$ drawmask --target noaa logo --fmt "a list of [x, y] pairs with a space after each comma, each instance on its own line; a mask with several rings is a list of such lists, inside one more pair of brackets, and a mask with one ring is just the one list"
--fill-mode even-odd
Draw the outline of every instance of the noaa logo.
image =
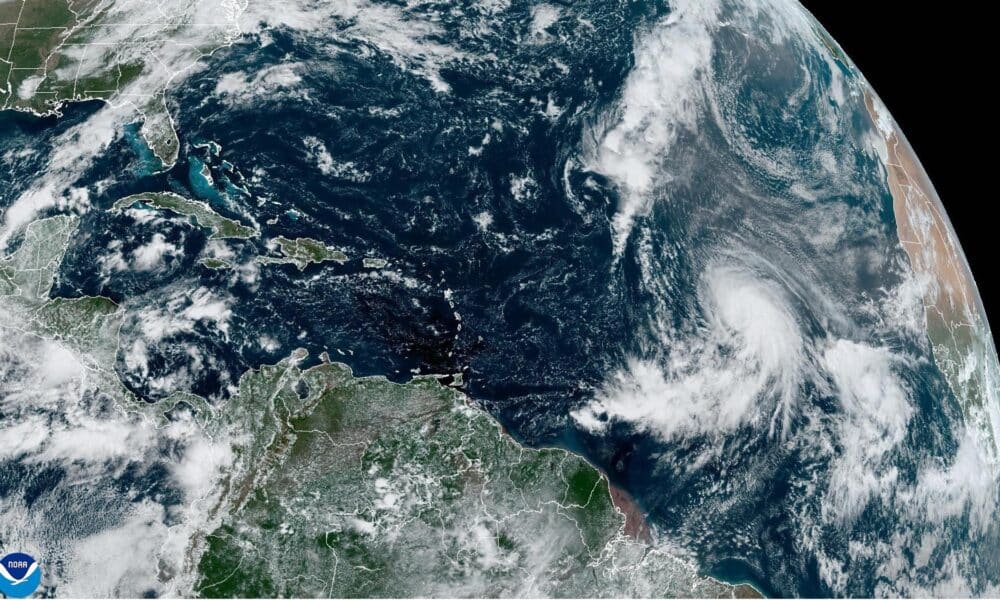
[[39, 586], [41, 579], [41, 571], [38, 564], [32, 556], [23, 553], [15, 552], [7, 555], [0, 559], [0, 592], [11, 598], [23, 598], [32, 594]]

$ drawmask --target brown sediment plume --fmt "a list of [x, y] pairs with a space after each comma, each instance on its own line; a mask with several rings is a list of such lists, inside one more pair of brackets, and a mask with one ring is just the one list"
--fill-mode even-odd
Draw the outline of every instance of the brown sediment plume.
[[754, 587], [748, 584], [739, 584], [734, 587], [733, 594], [733, 598], [740, 598], [753, 599], [764, 598], [764, 595]]
[[612, 502], [617, 509], [622, 512], [625, 517], [624, 533], [631, 538], [648, 543], [652, 542], [651, 530], [643, 512], [633, 498], [623, 489], [609, 482], [609, 488]]
[[[644, 513], [635, 500], [623, 489], [609, 482], [609, 488], [611, 499], [614, 505], [625, 517], [624, 533], [634, 540], [649, 544], [653, 544], [652, 532]], [[744, 583], [737, 583], [728, 588], [729, 592], [718, 597], [754, 599], [764, 597], [762, 593], [750, 584]]]

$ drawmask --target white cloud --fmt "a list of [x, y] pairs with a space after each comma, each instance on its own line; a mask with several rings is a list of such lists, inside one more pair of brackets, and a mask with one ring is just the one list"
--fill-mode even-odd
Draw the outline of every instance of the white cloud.
[[904, 438], [913, 410], [906, 391], [892, 369], [892, 356], [888, 350], [845, 340], [836, 340], [823, 354], [823, 365], [833, 380], [843, 413], [838, 420], [840, 443], [843, 449], [836, 460], [829, 476], [829, 488], [823, 511], [842, 519], [853, 519], [863, 510], [872, 494], [886, 491], [895, 486], [897, 477], [896, 468], [883, 464], [889, 454]]
[[113, 459], [141, 457], [144, 450], [150, 447], [153, 435], [152, 427], [140, 425], [136, 426], [81, 414], [73, 423], [65, 424], [55, 423], [49, 426], [49, 435], [43, 450], [25, 462], [69, 461], [80, 460], [93, 463], [98, 463]]
[[510, 190], [511, 194], [516, 201], [521, 202], [527, 201], [534, 197], [536, 193], [537, 183], [530, 174], [522, 176], [511, 175], [510, 179]]
[[531, 11], [531, 22], [530, 29], [533, 36], [537, 38], [543, 38], [547, 37], [547, 29], [559, 20], [561, 15], [561, 11], [559, 7], [554, 5], [543, 3], [532, 6]]
[[425, 78], [434, 90], [446, 94], [451, 88], [439, 76], [440, 69], [451, 61], [471, 58], [455, 48], [441, 42], [443, 31], [434, 18], [419, 14], [421, 9], [427, 9], [426, 5], [381, 3], [364, 0], [342, 0], [321, 4], [305, 1], [283, 3], [280, 11], [265, 4], [253, 5], [243, 16], [244, 27], [249, 30], [260, 30], [262, 22], [272, 26], [282, 25], [301, 31], [322, 33], [325, 37], [343, 40], [361, 41], [376, 47], [393, 59], [400, 68], [409, 70]]
[[334, 160], [323, 142], [314, 136], [307, 136], [303, 141], [320, 171], [325, 175], [329, 175], [333, 173], [334, 167]]
[[43, 345], [46, 359], [39, 366], [39, 377], [46, 387], [53, 388], [74, 381], [83, 376], [83, 367], [75, 354], [59, 343], [45, 341]]
[[620, 204], [612, 222], [615, 255], [620, 255], [630, 234], [635, 218], [648, 210], [656, 185], [669, 180], [670, 174], [662, 172], [660, 166], [682, 131], [696, 129], [702, 109], [706, 78], [710, 75], [713, 35], [709, 28], [716, 23], [718, 7], [715, 1], [696, 2], [684, 1], [672, 6], [671, 14], [636, 41], [635, 63], [626, 80], [622, 96], [615, 110], [600, 121], [587, 137], [596, 140], [585, 161], [591, 168], [611, 178], [620, 187]]
[[[140, 596], [150, 590], [167, 597], [188, 594], [194, 574], [189, 563], [193, 533], [213, 530], [221, 515], [212, 516], [208, 509], [218, 498], [220, 475], [232, 464], [231, 439], [223, 430], [207, 435], [193, 418], [177, 418], [165, 427], [133, 411], [128, 412], [91, 395], [93, 373], [78, 366], [83, 361], [64, 347], [4, 328], [0, 337], [0, 410], [6, 416], [0, 424], [0, 436], [6, 441], [0, 449], [0, 459], [14, 459], [30, 467], [54, 466], [66, 474], [55, 493], [43, 492], [28, 510], [20, 493], [0, 497], [0, 512], [12, 518], [0, 522], [0, 537], [66, 568], [49, 572], [50, 583], [58, 585], [61, 594], [78, 597]], [[180, 506], [169, 505], [170, 493], [163, 499], [159, 495], [132, 502], [134, 490], [112, 492], [129, 480], [120, 478], [124, 469], [134, 465], [157, 476], [154, 466], [162, 464], [171, 477], [163, 483], [183, 491], [184, 503]], [[64, 535], [52, 536], [52, 530], [88, 518], [87, 531], [97, 531], [81, 538], [79, 529], [59, 529]], [[66, 504], [83, 486], [95, 502]]]
[[910, 505], [912, 514], [924, 516], [939, 523], [950, 517], [960, 516], [965, 510], [969, 509], [974, 532], [981, 535], [994, 523], [997, 506], [997, 491], [993, 465], [989, 464], [982, 451], [982, 441], [976, 438], [976, 429], [970, 428], [964, 432], [950, 466], [930, 464], [921, 469], [915, 489], [903, 495]]
[[246, 105], [260, 98], [272, 99], [290, 97], [305, 97], [306, 92], [299, 89], [302, 79], [300, 71], [307, 67], [299, 63], [280, 63], [252, 73], [238, 71], [224, 74], [217, 81], [214, 94], [230, 105]]
[[0, 446], [0, 459], [7, 460], [27, 454], [36, 453], [48, 437], [46, 420], [40, 415], [27, 415], [17, 423], [9, 419], [5, 421], [4, 426], [0, 428], [0, 435], [6, 442]]
[[157, 342], [172, 334], [191, 332], [198, 321], [210, 323], [223, 334], [228, 334], [228, 321], [232, 314], [230, 307], [232, 298], [218, 296], [210, 289], [202, 287], [194, 290], [174, 293], [163, 306], [156, 306], [145, 309], [138, 315], [138, 323], [143, 336], [151, 342]]
[[705, 319], [693, 333], [663, 342], [663, 346], [671, 348], [669, 357], [661, 361], [631, 359], [625, 369], [616, 373], [594, 400], [571, 414], [581, 426], [592, 431], [602, 431], [612, 421], [625, 421], [641, 431], [648, 431], [664, 439], [731, 431], [745, 424], [768, 423], [772, 433], [780, 426], [786, 429], [808, 365], [802, 331], [793, 310], [777, 285], [742, 267], [718, 265], [709, 268], [703, 276], [698, 296]]
[[279, 342], [272, 337], [267, 335], [261, 335], [258, 339], [258, 345], [264, 350], [268, 352], [274, 352], [278, 350], [281, 346]]
[[480, 231], [485, 231], [489, 229], [493, 222], [493, 218], [492, 214], [487, 211], [484, 211], [474, 216], [473, 219]]
[[89, 207], [89, 196], [86, 190], [81, 190], [73, 185], [76, 180], [119, 136], [126, 121], [126, 116], [112, 107], [106, 106], [87, 120], [71, 128], [53, 141], [47, 164], [41, 172], [41, 176], [6, 209], [2, 226], [0, 226], [0, 251], [4, 248], [11, 237], [45, 210], [59, 206], [69, 209]]
[[182, 312], [182, 316], [192, 321], [211, 321], [220, 332], [228, 333], [228, 322], [232, 313], [229, 307], [229, 300], [216, 297], [208, 288], [199, 288], [193, 292], [190, 298], [191, 302]]
[[184, 492], [188, 502], [193, 502], [203, 498], [214, 490], [224, 468], [232, 464], [234, 457], [228, 438], [216, 442], [202, 435], [190, 418], [174, 422], [164, 432], [168, 437], [184, 442], [184, 453], [180, 460], [174, 463], [171, 468], [172, 474]]
[[162, 265], [165, 257], [180, 255], [180, 249], [176, 246], [167, 242], [163, 234], [156, 233], [150, 241], [134, 250], [132, 254], [134, 268], [139, 271], [149, 271], [154, 270]]
[[64, 582], [60, 584], [60, 593], [68, 597], [141, 597], [149, 590], [163, 591], [163, 586], [158, 577], [160, 568], [159, 551], [167, 531], [163, 506], [151, 501], [145, 501], [135, 507], [125, 521], [117, 526], [103, 530], [78, 541], [72, 548], [70, 560], [66, 561], [67, 571]]
[[323, 175], [332, 176], [350, 181], [361, 183], [368, 181], [371, 177], [370, 173], [361, 169], [352, 161], [339, 162], [335, 160], [324, 143], [318, 137], [308, 136], [302, 140], [312, 160], [316, 163], [317, 167]]

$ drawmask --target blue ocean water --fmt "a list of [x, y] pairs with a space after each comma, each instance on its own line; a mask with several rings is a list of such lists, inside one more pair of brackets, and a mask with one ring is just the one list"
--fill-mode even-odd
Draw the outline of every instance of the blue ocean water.
[[[721, 247], [767, 258], [752, 266], [765, 274], [805, 272], [824, 281], [819, 290], [791, 277], [783, 282], [811, 340], [831, 334], [869, 340], [878, 320], [853, 311], [857, 301], [900, 283], [893, 261], [903, 259], [879, 160], [862, 147], [866, 124], [860, 113], [844, 115], [840, 128], [825, 127], [824, 91], [850, 71], [793, 41], [776, 47], [735, 28], [719, 28], [712, 63], [716, 79], [733, 82], [715, 104], [718, 120], [678, 134], [674, 152], [657, 166], [674, 174], [670, 192], [640, 217], [643, 230], [616, 256], [611, 223], [623, 200], [619, 185], [580, 159], [592, 128], [614, 111], [635, 61], [635, 40], [670, 12], [661, 3], [614, 5], [590, 2], [563, 8], [589, 24], [552, 44], [519, 43], [510, 28], [530, 17], [530, 5], [516, 2], [492, 30], [464, 38], [461, 16], [442, 22], [445, 41], [497, 60], [450, 63], [436, 74], [450, 92], [437, 92], [424, 73], [401, 68], [391, 57], [363, 43], [278, 28], [215, 53], [204, 68], [171, 92], [169, 100], [183, 143], [177, 166], [161, 171], [132, 128], [83, 176], [81, 186], [107, 181], [91, 201], [99, 209], [130, 193], [169, 190], [206, 201], [221, 214], [260, 226], [261, 238], [228, 243], [235, 264], [268, 252], [265, 241], [276, 236], [316, 238], [347, 253], [346, 264], [262, 266], [245, 276], [201, 266], [197, 258], [210, 243], [206, 231], [181, 218], [147, 222], [133, 214], [87, 211], [63, 263], [54, 295], [104, 294], [141, 315], [182, 289], [223, 290], [234, 298], [226, 332], [202, 321], [149, 347], [143, 372], [132, 368], [127, 348], [142, 337], [142, 317], [126, 319], [117, 369], [125, 385], [151, 402], [170, 394], [150, 381], [165, 380], [223, 403], [240, 373], [305, 346], [315, 356], [324, 350], [362, 374], [406, 381], [415, 373], [464, 374], [465, 391], [529, 446], [557, 445], [582, 453], [637, 499], [656, 530], [694, 552], [705, 572], [730, 581], [748, 581], [768, 595], [871, 595], [879, 585], [880, 556], [855, 551], [856, 540], [890, 543], [901, 522], [895, 506], [874, 499], [852, 520], [802, 536], [806, 526], [822, 522], [816, 488], [842, 448], [818, 452], [809, 433], [819, 417], [838, 415], [839, 402], [831, 386], [805, 381], [797, 393], [815, 411], [796, 412], [780, 436], [752, 426], [670, 440], [628, 422], [611, 423], [601, 434], [587, 431], [571, 419], [631, 357], [661, 360], [683, 358], [681, 347], [663, 347], [658, 328], [687, 333], [705, 327], [699, 292], [703, 270]], [[960, 442], [949, 425], [962, 419], [956, 403], [926, 351], [889, 332], [878, 342], [921, 358], [902, 371], [916, 408], [891, 463], [898, 481], [914, 483], [923, 464], [955, 454]], [[95, 104], [70, 105], [61, 119], [0, 114], [5, 146], [41, 145], [98, 110]], [[183, 250], [152, 271], [95, 269], [94, 257], [107, 254], [113, 243], [126, 255], [156, 236]], [[256, 73], [288, 64], [298, 65], [296, 86], [266, 88], [245, 101], [215, 91], [224, 74]], [[817, 206], [842, 207], [849, 230], [838, 244], [819, 246], [802, 236], [803, 215]], [[27, 188], [41, 163], [30, 157], [2, 159], [12, 182], [8, 199]], [[967, 544], [968, 514], [946, 523], [942, 549]], [[780, 156], [809, 176], [806, 195], [799, 184], [759, 156]], [[160, 472], [124, 473], [130, 487], [145, 477], [150, 493], [169, 494]], [[822, 573], [832, 555], [845, 566], [846, 584], [834, 590]], [[32, 474], [31, 495], [54, 489], [63, 475], [55, 471]], [[947, 564], [948, 552], [938, 549], [927, 559], [927, 582]], [[826, 156], [852, 175], [848, 186], [824, 162]], [[363, 267], [363, 256], [389, 260], [385, 270]], [[983, 558], [975, 567], [988, 574], [993, 559]], [[191, 369], [192, 347], [205, 363]], [[794, 105], [785, 100], [800, 93], [809, 99]]]

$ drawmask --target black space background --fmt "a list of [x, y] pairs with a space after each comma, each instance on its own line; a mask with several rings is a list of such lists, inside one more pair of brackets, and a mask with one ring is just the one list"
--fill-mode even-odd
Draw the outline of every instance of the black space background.
[[1000, 338], [1000, 285], [994, 281], [996, 248], [1000, 233], [994, 214], [997, 195], [991, 188], [1000, 171], [993, 134], [998, 104], [991, 90], [996, 83], [997, 33], [992, 20], [973, 4], [959, 3], [946, 5], [894, 0], [802, 0], [804, 5], [821, 22], [863, 72], [903, 130], [933, 182], [957, 232], [978, 285], [996, 339]]

